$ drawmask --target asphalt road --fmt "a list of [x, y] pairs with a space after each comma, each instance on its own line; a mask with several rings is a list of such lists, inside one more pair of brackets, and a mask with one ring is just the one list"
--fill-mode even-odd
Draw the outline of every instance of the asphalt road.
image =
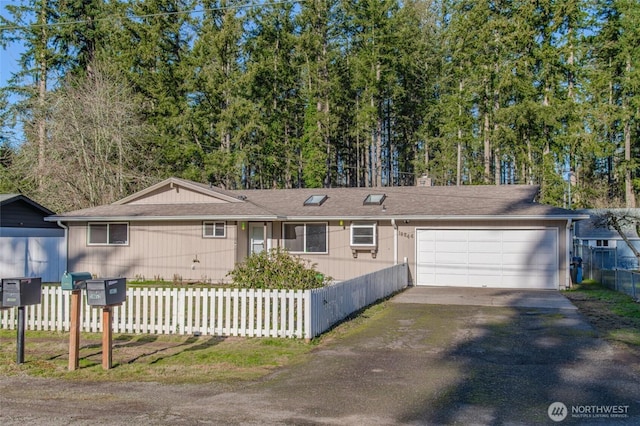
[[562, 295], [556, 292], [519, 292], [496, 290], [454, 291], [411, 289], [387, 302], [385, 308], [364, 319], [348, 333], [320, 346], [305, 363], [282, 369], [262, 380], [242, 385], [198, 385], [168, 386], [151, 383], [81, 383], [25, 377], [0, 377], [0, 424], [93, 425], [100, 424], [119, 425], [142, 424], [165, 425], [225, 424], [234, 425], [368, 425], [479, 424], [640, 424], [640, 367], [637, 360], [603, 341]]

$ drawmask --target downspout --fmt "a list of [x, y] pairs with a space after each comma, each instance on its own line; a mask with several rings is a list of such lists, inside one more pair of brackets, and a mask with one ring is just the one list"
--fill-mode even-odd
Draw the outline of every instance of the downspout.
[[64, 273], [68, 272], [68, 255], [69, 251], [68, 234], [68, 226], [64, 225], [61, 221], [57, 220], [57, 225], [64, 229], [65, 248], [65, 252]]
[[398, 265], [398, 228], [396, 222], [394, 218], [391, 218], [391, 223], [394, 229], [394, 265]]
[[573, 249], [573, 244], [571, 232], [572, 223], [572, 219], [570, 217], [567, 222], [566, 229], [566, 247], [565, 252], [567, 256], [565, 267], [565, 289], [570, 289], [572, 282], [571, 284], [570, 266], [572, 261], [571, 256]]

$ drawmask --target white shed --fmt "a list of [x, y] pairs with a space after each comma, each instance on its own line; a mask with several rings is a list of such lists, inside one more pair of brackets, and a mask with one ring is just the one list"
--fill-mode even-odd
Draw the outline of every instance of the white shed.
[[64, 230], [55, 223], [43, 221], [45, 217], [54, 213], [25, 196], [18, 194], [0, 194], [0, 278], [25, 277], [40, 277], [43, 282], [59, 282], [66, 266], [66, 243]]

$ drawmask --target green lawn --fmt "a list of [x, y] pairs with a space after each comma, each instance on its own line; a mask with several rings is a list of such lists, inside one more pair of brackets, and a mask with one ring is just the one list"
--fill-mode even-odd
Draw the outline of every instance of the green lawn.
[[208, 336], [168, 336], [117, 334], [113, 336], [112, 355], [113, 364], [111, 370], [102, 370], [102, 334], [82, 333], [79, 360], [80, 368], [74, 371], [68, 371], [69, 333], [29, 331], [25, 332], [24, 364], [16, 364], [17, 331], [13, 330], [0, 330], [0, 375], [27, 374], [33, 376], [79, 380], [152, 381], [166, 383], [232, 382], [256, 379], [282, 366], [301, 361], [314, 348], [316, 344], [294, 339], [216, 337]]
[[640, 353], [640, 304], [628, 295], [609, 289], [594, 281], [586, 281], [570, 290], [563, 293], [577, 306], [579, 310], [600, 333], [604, 337], [613, 342], [625, 345], [635, 352]]

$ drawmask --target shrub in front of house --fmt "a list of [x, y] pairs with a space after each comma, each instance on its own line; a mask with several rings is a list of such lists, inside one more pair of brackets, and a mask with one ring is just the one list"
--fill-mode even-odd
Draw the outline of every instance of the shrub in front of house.
[[330, 278], [323, 275], [315, 269], [316, 265], [297, 256], [292, 255], [282, 248], [277, 248], [248, 256], [243, 262], [236, 265], [235, 269], [226, 274], [231, 277], [233, 286], [239, 288], [262, 289], [311, 289], [325, 286], [330, 282]]

